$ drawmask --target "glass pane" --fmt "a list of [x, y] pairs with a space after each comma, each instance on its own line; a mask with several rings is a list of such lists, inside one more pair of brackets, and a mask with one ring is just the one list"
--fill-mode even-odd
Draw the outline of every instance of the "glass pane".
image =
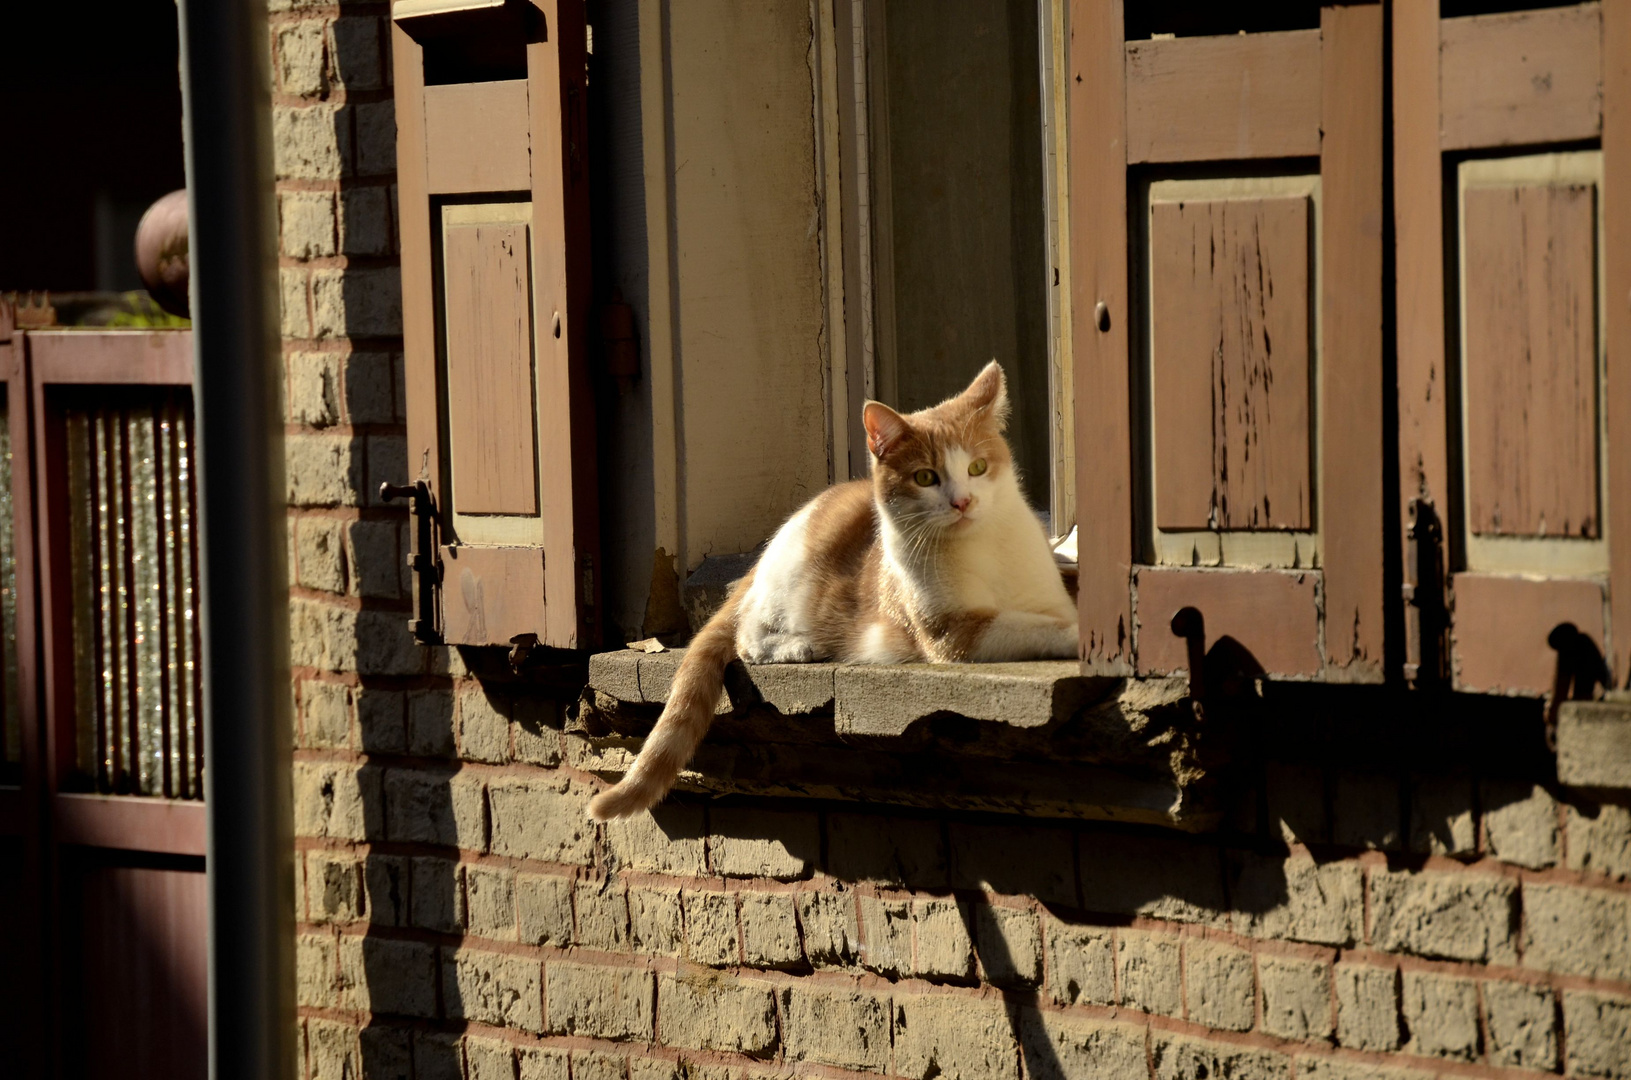
[[1008, 434], [1031, 502], [1042, 507], [1048, 504], [1050, 466], [1047, 214], [1045, 208], [1041, 54], [1037, 0], [885, 0], [872, 31], [873, 200], [879, 235], [876, 255], [879, 395], [903, 410], [926, 407], [960, 391], [985, 364], [996, 358], [1005, 368], [1013, 410]]
[[104, 792], [184, 798], [201, 797], [200, 721], [194, 581], [196, 573], [190, 399], [185, 392], [121, 388], [116, 404], [89, 401], [67, 411], [73, 579], [78, 766], [89, 786]]

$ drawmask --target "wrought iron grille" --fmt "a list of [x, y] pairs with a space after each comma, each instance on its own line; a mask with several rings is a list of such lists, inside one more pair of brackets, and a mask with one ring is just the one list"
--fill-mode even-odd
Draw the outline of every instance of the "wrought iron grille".
[[198, 578], [192, 404], [186, 389], [119, 387], [117, 398], [76, 404], [66, 410], [73, 602], [75, 705], [78, 769], [98, 792], [194, 799], [202, 798], [201, 693], [196, 586]]

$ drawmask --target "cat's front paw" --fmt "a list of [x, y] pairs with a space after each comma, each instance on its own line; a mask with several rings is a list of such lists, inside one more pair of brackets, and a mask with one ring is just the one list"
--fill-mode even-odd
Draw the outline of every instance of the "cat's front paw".
[[808, 663], [816, 661], [819, 657], [813, 643], [803, 636], [783, 633], [773, 633], [754, 637], [751, 641], [738, 641], [738, 648], [741, 659], [748, 663], [761, 664], [784, 663]]

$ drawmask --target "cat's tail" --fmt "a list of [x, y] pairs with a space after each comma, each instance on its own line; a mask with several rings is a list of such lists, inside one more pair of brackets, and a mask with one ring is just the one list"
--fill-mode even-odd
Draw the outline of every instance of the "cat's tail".
[[727, 601], [694, 638], [674, 678], [666, 706], [633, 765], [618, 784], [589, 801], [588, 816], [599, 823], [649, 810], [667, 795], [708, 731], [723, 688], [725, 669], [736, 658], [737, 604], [751, 580], [751, 575], [737, 586]]

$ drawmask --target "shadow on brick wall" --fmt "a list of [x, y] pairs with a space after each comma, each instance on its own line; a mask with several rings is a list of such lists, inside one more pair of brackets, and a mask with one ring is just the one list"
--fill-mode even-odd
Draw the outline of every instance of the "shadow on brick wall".
[[[348, 1007], [372, 1017], [356, 1044], [361, 1078], [457, 1080], [478, 1074], [471, 1058], [488, 1039], [464, 1036], [471, 1021], [537, 1035], [554, 1023], [541, 1014], [540, 964], [503, 943], [682, 958], [687, 968], [756, 971], [866, 970], [889, 979], [995, 987], [999, 998], [936, 1000], [989, 1003], [982, 1022], [999, 1025], [1031, 1078], [1077, 1076], [1132, 1053], [1117, 1036], [1078, 1031], [1053, 1005], [1123, 1006], [1161, 1015], [1179, 1007], [1161, 997], [1178, 977], [1177, 938], [1143, 930], [1140, 919], [1229, 929], [1244, 937], [1344, 947], [1366, 940], [1363, 849], [1384, 852], [1387, 867], [1371, 866], [1371, 903], [1436, 857], [1499, 859], [1538, 868], [1562, 864], [1560, 819], [1618, 813], [1578, 798], [1563, 803], [1531, 738], [1534, 703], [1445, 702], [1443, 716], [1391, 716], [1398, 699], [1376, 695], [1375, 710], [1323, 708], [1321, 695], [1281, 694], [1255, 733], [1259, 765], [1247, 771], [1221, 831], [1198, 836], [1146, 827], [776, 798], [674, 796], [655, 813], [606, 829], [588, 828], [570, 854], [525, 857], [577, 868], [524, 870], [538, 925], [526, 930], [521, 884], [509, 867], [459, 853], [497, 851], [494, 792], [528, 784], [566, 819], [589, 786], [554, 768], [569, 741], [551, 691], [496, 677], [450, 691], [426, 690], [405, 707], [403, 748], [375, 760], [379, 796], [365, 826], [373, 842], [362, 867], [368, 930], [338, 957]], [[854, 928], [818, 926], [819, 906], [798, 903], [790, 953], [755, 959], [747, 939], [748, 897], [819, 895], [848, 912]], [[722, 897], [745, 929], [723, 960], [693, 955], [704, 902]], [[909, 982], [891, 1003], [890, 1027], [934, 1065], [935, 1044], [912, 1042], [937, 1020]], [[673, 944], [654, 946], [639, 928], [637, 892], [671, 893]], [[538, 764], [536, 771], [465, 766], [453, 756], [485, 745], [477, 720], [503, 732], [503, 750], [476, 750], [489, 765]], [[1516, 891], [1495, 880], [1481, 910], [1495, 921], [1516, 918]], [[908, 926], [910, 956], [885, 957], [877, 917]], [[926, 959], [924, 943], [944, 933], [962, 940], [967, 962]], [[306, 1026], [310, 1061], [343, 1026], [313, 1016]], [[331, 888], [321, 877], [308, 880], [308, 895]], [[1224, 965], [1244, 950], [1220, 945]]]
[[[381, 785], [382, 822], [367, 835], [384, 839], [371, 845], [363, 866], [368, 927], [358, 946], [354, 1006], [370, 1017], [359, 1037], [360, 1070], [346, 1075], [368, 1080], [463, 1080], [460, 1043], [466, 1016], [457, 981], [449, 977], [454, 948], [467, 930], [466, 866], [460, 862], [459, 849], [486, 850], [487, 820], [481, 782], [455, 757], [455, 695], [439, 688], [405, 694], [405, 757], [388, 759]], [[315, 1064], [319, 1048], [313, 1044], [307, 1051]], [[308, 1040], [316, 1039], [308, 1023]]]

